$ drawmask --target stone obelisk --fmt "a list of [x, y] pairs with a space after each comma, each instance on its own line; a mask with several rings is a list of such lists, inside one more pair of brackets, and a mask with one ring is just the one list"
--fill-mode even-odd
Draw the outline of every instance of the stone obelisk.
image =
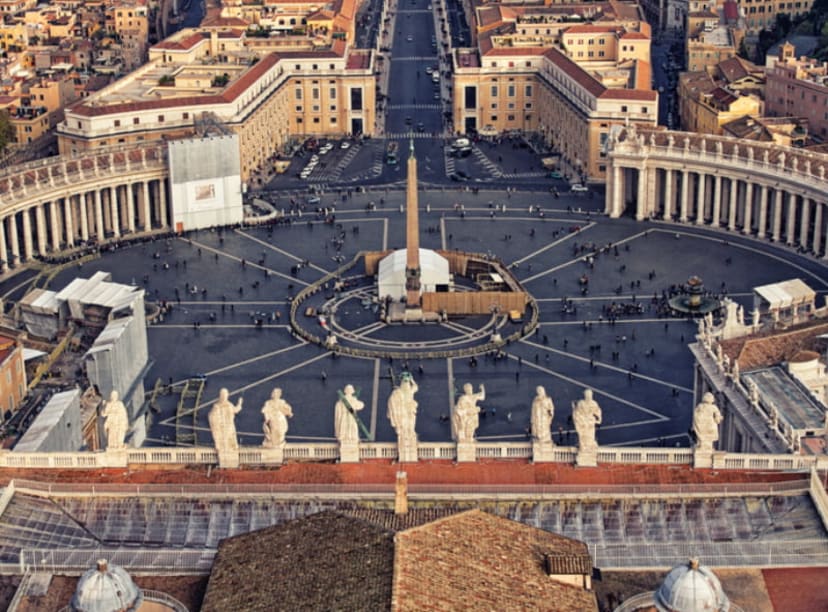
[[420, 262], [417, 179], [417, 163], [414, 151], [413, 138], [410, 142], [410, 153], [407, 164], [406, 217], [406, 302], [406, 309], [420, 309], [420, 283], [421, 271]]

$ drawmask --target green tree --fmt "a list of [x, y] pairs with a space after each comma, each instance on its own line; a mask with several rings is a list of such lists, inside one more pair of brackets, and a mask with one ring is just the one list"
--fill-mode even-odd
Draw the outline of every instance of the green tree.
[[11, 123], [9, 114], [7, 110], [2, 110], [0, 113], [0, 151], [4, 151], [12, 140], [13, 136], [13, 128]]

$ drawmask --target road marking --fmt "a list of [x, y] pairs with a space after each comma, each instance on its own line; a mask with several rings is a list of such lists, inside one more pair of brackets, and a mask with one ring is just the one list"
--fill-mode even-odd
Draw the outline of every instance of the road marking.
[[[534, 257], [539, 254], [577, 236], [581, 232], [571, 232], [563, 237], [535, 251], [520, 259], [514, 261], [511, 265], [522, 263], [529, 259]], [[583, 231], [597, 225], [595, 222], [591, 222], [580, 231]]]
[[441, 245], [442, 250], [447, 250], [447, 241], [445, 221], [445, 217], [441, 216], [440, 221]]
[[[311, 284], [297, 278], [257, 264], [245, 260], [247, 266], [261, 270], [266, 271], [270, 274], [284, 278], [292, 282], [308, 286]], [[179, 240], [195, 245], [205, 250], [219, 255], [226, 258], [240, 262], [242, 261], [242, 258], [238, 257], [196, 241], [183, 238], [179, 238]]]
[[[289, 329], [290, 326], [286, 324], [263, 324], [258, 326], [253, 323], [241, 324], [220, 324], [204, 323], [203, 329], [265, 329]], [[158, 323], [148, 327], [149, 330], [156, 329], [195, 329], [192, 324], [174, 324]], [[202, 329], [200, 327], [196, 329]]]
[[[262, 245], [297, 262], [304, 262], [305, 260], [273, 245], [265, 241], [248, 234], [242, 230], [236, 229], [235, 233], [252, 241]], [[309, 267], [313, 268], [324, 274], [329, 274], [331, 270], [327, 270], [315, 264], [311, 263]]]
[[212, 371], [206, 372], [206, 376], [210, 376], [227, 371], [265, 359], [300, 348], [308, 345], [303, 340], [301, 344], [294, 345], [280, 349], [254, 357], [219, 368]]
[[27, 284], [32, 284], [38, 277], [37, 273], [34, 276], [12, 287], [9, 291], [2, 295], [2, 298], [5, 299], [13, 293], [19, 289]]
[[453, 358], [447, 358], [447, 378], [448, 384], [449, 406], [449, 412], [452, 411], [455, 404], [455, 388], [453, 370]]

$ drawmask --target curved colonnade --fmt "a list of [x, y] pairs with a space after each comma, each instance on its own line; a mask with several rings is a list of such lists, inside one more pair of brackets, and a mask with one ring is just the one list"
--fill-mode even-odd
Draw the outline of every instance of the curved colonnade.
[[134, 146], [111, 148], [71, 157], [54, 157], [7, 168], [0, 172], [0, 274], [35, 258], [88, 244], [171, 227], [168, 188], [169, 169], [166, 143], [158, 142]]
[[635, 219], [657, 219], [717, 227], [785, 244], [828, 260], [828, 212], [828, 156], [767, 143], [747, 142], [729, 138], [698, 134], [625, 128], [609, 145], [609, 165], [605, 212], [611, 217], [620, 217], [627, 208], [634, 209]]

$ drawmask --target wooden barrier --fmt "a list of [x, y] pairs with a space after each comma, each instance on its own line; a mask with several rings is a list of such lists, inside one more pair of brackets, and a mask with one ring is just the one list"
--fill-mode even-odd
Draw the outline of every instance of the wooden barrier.
[[527, 302], [527, 295], [523, 292], [513, 292], [479, 291], [477, 292], [456, 292], [448, 293], [426, 292], [422, 294], [422, 308], [428, 312], [440, 312], [444, 311], [450, 315], [455, 314], [490, 314], [495, 306], [502, 314], [514, 310], [519, 311], [523, 316]]

